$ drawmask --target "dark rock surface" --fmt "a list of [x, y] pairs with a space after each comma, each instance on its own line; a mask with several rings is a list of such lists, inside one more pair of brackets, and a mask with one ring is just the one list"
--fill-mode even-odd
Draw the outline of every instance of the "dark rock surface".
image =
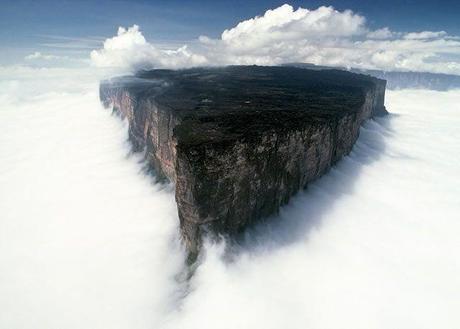
[[135, 77], [124, 77], [101, 82], [100, 97], [106, 107], [110, 106], [129, 121], [129, 135], [135, 150], [145, 149], [149, 163], [159, 176], [174, 181], [182, 234], [189, 251], [197, 253], [203, 233], [236, 234], [257, 220], [275, 213], [300, 189], [305, 188], [309, 182], [321, 176], [343, 156], [349, 153], [358, 137], [361, 123], [368, 118], [387, 113], [384, 106], [385, 81], [367, 76], [336, 70], [312, 70], [290, 67], [231, 66], [222, 68], [199, 68], [175, 71], [169, 70], [140, 71]]

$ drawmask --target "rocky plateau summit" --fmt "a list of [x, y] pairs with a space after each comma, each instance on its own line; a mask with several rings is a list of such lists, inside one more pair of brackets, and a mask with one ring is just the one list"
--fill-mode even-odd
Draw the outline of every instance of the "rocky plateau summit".
[[228, 66], [229, 67], [142, 71], [131, 77], [118, 77], [100, 83], [100, 97], [105, 107], [110, 107], [129, 121], [129, 137], [135, 151], [145, 150], [148, 163], [158, 177], [173, 182], [182, 235], [190, 254], [197, 254], [204, 234], [236, 235], [258, 220], [274, 214], [298, 191], [307, 187], [308, 183], [319, 177], [351, 150], [358, 137], [361, 124], [369, 118], [387, 114], [384, 103], [386, 81], [365, 75], [338, 70], [314, 70], [292, 67]]

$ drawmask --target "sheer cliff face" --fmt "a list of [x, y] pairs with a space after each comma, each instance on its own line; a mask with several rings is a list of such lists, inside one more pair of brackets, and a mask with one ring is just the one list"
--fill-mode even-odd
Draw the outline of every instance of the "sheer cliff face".
[[169, 112], [160, 109], [151, 98], [136, 94], [133, 90], [122, 85], [115, 86], [105, 85], [102, 84], [100, 90], [100, 97], [105, 107], [112, 106], [114, 111], [120, 115], [123, 119], [127, 119], [129, 124], [129, 138], [133, 146], [134, 151], [140, 151], [145, 150], [148, 161], [152, 168], [160, 179], [168, 179], [175, 182], [176, 173], [175, 169], [176, 149], [176, 141], [173, 135], [173, 130], [177, 123], [175, 117]]
[[359, 128], [364, 120], [386, 113], [384, 106], [385, 81], [346, 73], [321, 73], [292, 68], [272, 68], [234, 67], [225, 69], [150, 72], [143, 78], [166, 82], [161, 85], [110, 83], [101, 83], [100, 96], [105, 106], [111, 106], [129, 121], [129, 134], [135, 150], [145, 149], [149, 162], [159, 175], [175, 182], [178, 211], [184, 240], [192, 254], [198, 250], [202, 236], [205, 232], [228, 234], [236, 234], [256, 220], [276, 213], [297, 191], [306, 187], [308, 183], [323, 174], [342, 157], [350, 152], [359, 134]]

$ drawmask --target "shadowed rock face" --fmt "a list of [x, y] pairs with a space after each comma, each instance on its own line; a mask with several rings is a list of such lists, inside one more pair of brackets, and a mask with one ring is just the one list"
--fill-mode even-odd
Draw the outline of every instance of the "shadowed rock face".
[[221, 68], [199, 68], [175, 71], [157, 70], [140, 72], [134, 77], [125, 77], [102, 82], [100, 88], [100, 98], [106, 107], [110, 106], [129, 121], [129, 136], [135, 150], [145, 149], [149, 163], [159, 176], [175, 182], [177, 204], [183, 238], [192, 255], [198, 251], [202, 235], [206, 232], [232, 235], [239, 232], [258, 219], [274, 214], [300, 189], [305, 188], [309, 182], [319, 177], [343, 156], [349, 153], [358, 137], [360, 125], [366, 119], [387, 113], [384, 106], [385, 81], [370, 77], [337, 70], [318, 71], [288, 67], [232, 66]]

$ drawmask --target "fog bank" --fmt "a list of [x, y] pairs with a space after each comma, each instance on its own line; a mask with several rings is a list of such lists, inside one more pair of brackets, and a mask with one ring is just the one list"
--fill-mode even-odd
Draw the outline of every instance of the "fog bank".
[[127, 127], [98, 103], [97, 80], [77, 78], [77, 82], [69, 83], [79, 72], [71, 70], [48, 83], [49, 71], [12, 81], [3, 80], [6, 92], [0, 96], [3, 101], [0, 106], [0, 210], [0, 328], [151, 328], [159, 325], [163, 315], [175, 307], [181, 287], [174, 276], [181, 271], [183, 260], [178, 240], [178, 222], [172, 188], [167, 186], [154, 185], [149, 177], [143, 174], [139, 156], [130, 155], [127, 140]]
[[130, 155], [126, 126], [99, 105], [96, 79], [89, 74], [71, 80], [66, 72], [42, 72], [0, 75], [0, 250], [0, 327], [41, 329], [68, 328], [232, 328], [377, 328], [453, 328], [459, 326], [458, 303], [460, 298], [459, 215], [460, 178], [458, 174], [460, 159], [460, 91], [440, 92], [421, 90], [389, 91], [386, 104], [392, 116], [367, 122], [352, 153], [283, 209], [280, 216], [251, 230], [234, 254], [225, 255], [223, 244], [208, 244], [201, 264], [188, 285], [182, 281], [184, 254], [179, 245], [177, 214], [172, 187], [155, 184], [143, 173], [141, 155]]

